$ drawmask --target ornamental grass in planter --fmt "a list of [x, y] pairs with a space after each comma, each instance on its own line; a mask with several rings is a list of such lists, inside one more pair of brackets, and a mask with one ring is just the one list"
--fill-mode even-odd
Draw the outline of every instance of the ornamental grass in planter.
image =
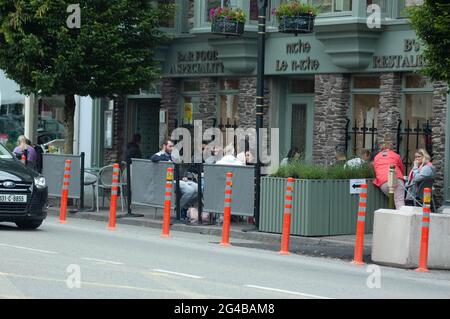
[[281, 233], [283, 217], [283, 203], [287, 177], [295, 177], [291, 232], [293, 235], [308, 236], [319, 236], [348, 235], [355, 234], [359, 196], [350, 194], [350, 179], [366, 179], [369, 185], [368, 196], [366, 227], [366, 233], [371, 233], [373, 226], [373, 213], [376, 209], [387, 207], [387, 198], [371, 182], [374, 176], [374, 172], [370, 165], [365, 165], [359, 168], [328, 167], [300, 162], [295, 162], [281, 168], [271, 176], [263, 177], [261, 181], [261, 203], [260, 230], [266, 232]]
[[314, 26], [315, 18], [319, 12], [319, 8], [306, 4], [302, 3], [298, 0], [294, 0], [286, 3], [282, 4], [276, 9], [275, 8], [274, 14], [277, 18], [279, 23], [279, 32], [284, 33], [294, 33], [296, 36], [300, 33], [312, 33], [314, 30]]
[[246, 20], [246, 16], [245, 12], [241, 9], [237, 8], [223, 8], [212, 8], [210, 12], [211, 22], [211, 33], [218, 34], [228, 36], [240, 36], [244, 33], [244, 29]]

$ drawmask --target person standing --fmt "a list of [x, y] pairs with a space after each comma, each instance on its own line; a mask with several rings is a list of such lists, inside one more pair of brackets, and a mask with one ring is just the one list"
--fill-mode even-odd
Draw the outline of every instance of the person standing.
[[289, 164], [300, 160], [301, 156], [301, 155], [300, 151], [298, 147], [294, 147], [289, 150], [289, 151], [286, 158], [283, 159], [281, 163], [281, 166], [285, 166]]
[[389, 195], [389, 187], [388, 183], [390, 168], [393, 164], [395, 168], [394, 193], [395, 206], [398, 211], [403, 206], [405, 206], [404, 185], [403, 179], [405, 174], [404, 166], [400, 156], [392, 150], [393, 146], [391, 142], [386, 142], [381, 145], [381, 150], [375, 157], [373, 163], [376, 178], [372, 183], [379, 188], [385, 195]]
[[127, 144], [126, 149], [125, 155], [125, 159], [127, 163], [130, 163], [132, 158], [134, 158], [138, 159], [142, 158], [142, 153], [139, 145], [141, 141], [141, 136], [139, 133], [135, 133], [137, 134], [134, 134], [131, 141]]
[[26, 157], [27, 165], [32, 168], [34, 169], [36, 164], [37, 155], [35, 150], [34, 149], [28, 142], [29, 141], [24, 135], [20, 135], [22, 136], [19, 136], [17, 142], [17, 146], [14, 150], [13, 153], [19, 158], [23, 155], [27, 156]]

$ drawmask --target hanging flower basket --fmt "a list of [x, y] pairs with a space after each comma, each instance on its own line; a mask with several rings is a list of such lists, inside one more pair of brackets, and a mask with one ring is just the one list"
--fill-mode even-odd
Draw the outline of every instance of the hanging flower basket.
[[286, 33], [292, 33], [296, 34], [303, 33], [312, 33], [314, 30], [314, 26], [315, 18], [319, 11], [319, 9], [315, 7], [301, 2], [297, 0], [292, 0], [292, 1], [285, 3], [281, 5], [274, 11], [274, 15], [278, 18], [279, 26], [279, 32]]
[[313, 33], [314, 29], [315, 16], [311, 14], [303, 14], [295, 16], [283, 16], [279, 18], [279, 32], [284, 33], [292, 33], [296, 34], [303, 33]]
[[210, 14], [211, 18], [211, 33], [229, 36], [241, 36], [244, 32], [246, 17], [245, 13], [241, 9], [223, 8], [216, 8], [211, 10]]

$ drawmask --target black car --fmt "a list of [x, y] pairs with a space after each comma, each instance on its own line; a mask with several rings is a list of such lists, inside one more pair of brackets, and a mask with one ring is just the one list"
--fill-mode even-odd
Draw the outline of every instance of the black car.
[[35, 229], [39, 227], [47, 216], [46, 207], [48, 195], [48, 189], [46, 185], [45, 178], [26, 166], [6, 149], [1, 143], [0, 146], [0, 222], [11, 222], [16, 224], [19, 228], [28, 229]]

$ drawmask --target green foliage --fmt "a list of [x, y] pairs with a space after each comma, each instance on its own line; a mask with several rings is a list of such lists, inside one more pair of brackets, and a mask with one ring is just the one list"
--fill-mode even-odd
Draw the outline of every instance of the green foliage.
[[0, 0], [0, 67], [8, 76], [20, 85], [22, 93], [27, 94], [33, 93], [45, 96], [77, 94], [83, 96], [103, 97], [136, 93], [151, 82], [159, 77], [158, 66], [155, 56], [155, 49], [167, 39], [159, 29], [160, 22], [173, 14], [173, 7], [163, 7], [155, 8], [146, 0], [80, 0], [75, 2], [80, 4], [81, 12], [81, 29], [69, 29], [66, 22], [71, 13], [67, 12], [67, 7], [75, 1], [68, 0]]
[[353, 168], [349, 167], [344, 168], [343, 166], [334, 166], [326, 167], [321, 165], [305, 163], [306, 162], [294, 162], [285, 166], [281, 166], [275, 174], [272, 175], [275, 177], [284, 177], [282, 178], [292, 177], [298, 179], [317, 179], [315, 180], [330, 179], [334, 180], [343, 179], [351, 179], [374, 178], [375, 174], [372, 166], [368, 164]]
[[224, 8], [221, 7], [217, 8], [212, 8], [210, 11], [210, 15], [212, 19], [220, 18], [224, 18], [231, 21], [235, 21], [245, 23], [246, 19], [246, 15], [244, 11], [242, 9], [238, 8], [232, 8], [226, 7]]
[[315, 16], [319, 13], [319, 8], [311, 5], [302, 3], [298, 0], [292, 0], [288, 2], [280, 4], [278, 8], [275, 10], [274, 14], [279, 18], [283, 16], [293, 17], [298, 15], [305, 14], [311, 14]]
[[446, 0], [425, 0], [423, 5], [412, 7], [407, 10], [412, 26], [418, 36], [425, 45], [424, 57], [427, 62], [427, 66], [423, 69], [423, 73], [429, 76], [436, 81], [441, 80], [450, 83], [450, 3]]

